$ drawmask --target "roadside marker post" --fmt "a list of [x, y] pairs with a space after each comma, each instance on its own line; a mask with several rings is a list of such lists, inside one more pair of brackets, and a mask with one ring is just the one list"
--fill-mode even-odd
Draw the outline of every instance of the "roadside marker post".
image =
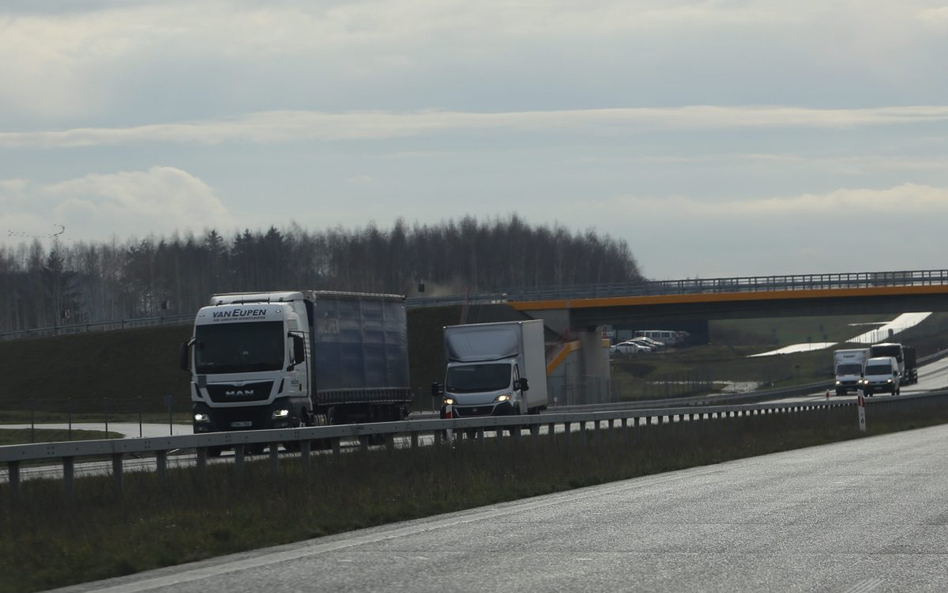
[[859, 427], [861, 432], [866, 432], [867, 430], [865, 412], [865, 403], [864, 398], [861, 392], [857, 397], [857, 405], [858, 411]]
[[[453, 419], [452, 406], [449, 404], [445, 406], [445, 419]], [[448, 428], [446, 432], [447, 436], [447, 439], [450, 444], [454, 437], [453, 433], [453, 429]]]

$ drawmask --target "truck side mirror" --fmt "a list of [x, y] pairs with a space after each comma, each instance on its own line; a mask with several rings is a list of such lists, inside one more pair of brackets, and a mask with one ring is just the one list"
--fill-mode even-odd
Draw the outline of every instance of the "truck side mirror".
[[[529, 387], [529, 385], [528, 381], [526, 377], [523, 377], [519, 379], [519, 388], [522, 392], [528, 391]], [[518, 388], [516, 385], [515, 388]]]
[[293, 363], [294, 365], [299, 364], [305, 361], [305, 341], [302, 335], [293, 335], [292, 340], [294, 352]]
[[179, 365], [182, 370], [186, 371], [190, 371], [190, 343], [181, 343], [179, 347]]
[[436, 381], [431, 384], [431, 396], [434, 398], [440, 397], [444, 395], [444, 386]]

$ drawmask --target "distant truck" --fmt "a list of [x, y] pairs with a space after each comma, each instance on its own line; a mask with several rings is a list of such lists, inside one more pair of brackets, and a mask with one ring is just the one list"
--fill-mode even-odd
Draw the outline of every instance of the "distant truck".
[[864, 370], [865, 362], [869, 357], [869, 349], [865, 348], [858, 349], [844, 349], [834, 351], [835, 390], [837, 395], [846, 395], [850, 390], [855, 392], [859, 387]]
[[192, 339], [181, 347], [181, 367], [192, 372], [193, 429], [195, 433], [278, 428], [358, 422], [402, 420], [408, 415], [411, 398], [409, 383], [406, 310], [403, 296], [319, 291], [220, 294], [212, 297], [211, 304], [198, 310]]
[[881, 343], [870, 346], [869, 351], [869, 357], [894, 357], [898, 363], [901, 385], [917, 384], [918, 380], [916, 353], [915, 348], [898, 343]]
[[446, 407], [450, 404], [453, 417], [490, 416], [538, 413], [548, 405], [545, 347], [543, 322], [539, 320], [487, 323], [444, 327], [444, 342], [447, 365], [444, 384], [436, 383], [432, 384], [432, 396], [442, 396], [441, 416], [445, 417]]
[[896, 359], [890, 356], [870, 357], [866, 362], [864, 376], [860, 383], [866, 397], [878, 392], [888, 392], [894, 396], [900, 394], [900, 373]]

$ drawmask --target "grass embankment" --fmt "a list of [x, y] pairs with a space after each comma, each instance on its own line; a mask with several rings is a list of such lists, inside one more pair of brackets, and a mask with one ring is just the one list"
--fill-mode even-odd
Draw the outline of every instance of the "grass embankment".
[[[859, 437], [854, 408], [801, 414], [762, 416], [604, 432], [599, 442], [581, 443], [577, 434], [568, 447], [562, 434], [552, 441], [547, 437], [466, 442], [456, 448], [428, 447], [417, 450], [376, 450], [314, 457], [312, 477], [305, 476], [296, 460], [285, 459], [274, 476], [265, 462], [248, 463], [239, 477], [231, 464], [212, 465], [204, 485], [191, 470], [171, 470], [167, 485], [161, 487], [152, 473], [127, 474], [124, 497], [115, 498], [110, 477], [78, 479], [76, 500], [64, 504], [61, 482], [49, 480], [24, 482], [18, 504], [14, 508], [4, 485], [0, 491], [0, 593], [26, 592], [136, 572], [271, 545], [618, 480]], [[870, 435], [948, 422], [948, 408], [934, 398], [909, 411], [883, 411], [875, 406], [868, 408]]]
[[[179, 344], [189, 339], [192, 330], [190, 325], [175, 325], [89, 333], [45, 338], [23, 339], [0, 342], [0, 360], [4, 360], [4, 372], [0, 374], [0, 423], [45, 422], [66, 422], [71, 414], [72, 422], [101, 422], [108, 416], [110, 421], [138, 422], [140, 412], [145, 422], [168, 422], [167, 396], [171, 395], [175, 422], [190, 422], [189, 375], [178, 367]], [[459, 306], [409, 310], [408, 315], [409, 358], [415, 409], [426, 410], [431, 408], [430, 382], [443, 380], [444, 370], [442, 326], [459, 323], [461, 311]], [[483, 308], [482, 320], [491, 320], [503, 313]]]

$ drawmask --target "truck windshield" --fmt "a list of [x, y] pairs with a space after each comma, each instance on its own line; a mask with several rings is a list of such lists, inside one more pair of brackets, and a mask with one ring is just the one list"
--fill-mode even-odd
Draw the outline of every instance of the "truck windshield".
[[232, 323], [217, 325], [207, 325], [197, 326], [195, 332], [195, 373], [200, 374], [214, 374], [278, 370], [282, 368], [284, 360], [285, 341], [282, 321], [272, 322]]
[[868, 365], [864, 374], [869, 375], [888, 375], [892, 373], [892, 368], [888, 365]]
[[446, 385], [446, 391], [454, 393], [468, 393], [503, 390], [511, 385], [511, 366], [507, 364], [492, 363], [451, 367], [447, 370]]
[[875, 357], [895, 357], [900, 363], [902, 358], [902, 349], [900, 345], [890, 346], [877, 346], [879, 345], [870, 347], [870, 356]]
[[837, 368], [837, 375], [856, 375], [862, 373], [862, 364], [851, 363], [849, 364], [840, 364]]

